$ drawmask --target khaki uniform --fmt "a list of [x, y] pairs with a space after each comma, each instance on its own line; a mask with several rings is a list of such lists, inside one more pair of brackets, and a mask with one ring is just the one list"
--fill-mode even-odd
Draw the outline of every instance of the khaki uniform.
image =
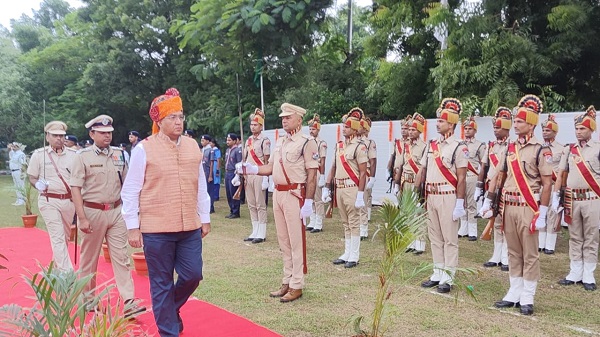
[[[65, 147], [61, 153], [59, 154], [54, 151], [49, 146], [35, 150], [32, 156], [27, 170], [27, 174], [38, 179], [43, 178], [50, 184], [46, 193], [40, 193], [38, 200], [38, 206], [47, 228], [53, 253], [53, 258], [57, 269], [65, 271], [73, 270], [73, 266], [69, 256], [67, 243], [70, 235], [75, 209], [71, 199], [71, 192], [59, 177], [59, 173], [67, 184], [70, 178], [72, 162], [75, 156], [75, 151]], [[58, 173], [51, 160], [52, 159], [58, 169]]]
[[[501, 142], [497, 140], [496, 141], [490, 142], [487, 149], [487, 156], [484, 157], [483, 165], [489, 165], [489, 167], [485, 183], [488, 187], [491, 179], [495, 177], [498, 172], [502, 170], [502, 167], [499, 162], [502, 157], [506, 155], [508, 141]], [[502, 227], [502, 214], [498, 214], [495, 219], [493, 236], [494, 240], [494, 249], [492, 257], [489, 260], [489, 262], [500, 263], [503, 265], [508, 266], [508, 248]], [[495, 165], [491, 157], [495, 157], [498, 161]]]
[[[415, 182], [416, 176], [421, 167], [421, 160], [425, 154], [427, 148], [427, 144], [419, 138], [416, 140], [412, 140], [406, 143], [410, 148], [410, 156], [418, 169], [417, 173], [409, 160], [409, 155], [403, 147], [403, 154], [396, 161], [401, 169], [401, 181], [402, 183], [401, 190], [416, 190]], [[425, 236], [416, 238], [407, 248], [416, 250], [418, 252], [424, 252], [426, 247], [426, 240]]]
[[366, 146], [358, 136], [347, 141], [339, 142], [336, 147], [335, 170], [336, 199], [344, 229], [345, 245], [345, 250], [343, 255], [338, 259], [349, 262], [359, 262], [360, 248], [360, 210], [355, 207], [358, 190], [358, 185], [351, 179], [349, 174], [344, 168], [339, 156], [345, 157], [346, 161], [356, 176], [360, 179], [359, 170], [358, 166], [368, 162], [368, 151]]
[[[593, 191], [576, 166], [575, 160], [580, 160], [570, 153], [570, 147], [565, 147], [560, 165], [561, 170], [568, 169], [569, 173], [567, 181], [566, 200], [572, 200], [566, 203], [566, 212], [570, 212], [572, 220], [568, 227], [570, 236], [569, 241], [570, 272], [566, 278], [571, 281], [595, 284], [594, 272], [597, 264], [599, 239], [598, 222], [600, 218], [600, 200], [598, 195]], [[600, 149], [600, 141], [588, 141], [583, 147], [578, 143], [574, 145], [579, 149], [585, 163], [596, 182], [600, 182], [600, 163], [599, 159]]]
[[477, 205], [474, 198], [475, 189], [481, 164], [486, 156], [486, 144], [473, 138], [474, 139], [464, 140], [469, 152], [469, 156], [468, 160], [470, 165], [467, 167], [472, 167], [475, 171], [474, 173], [471, 169], [467, 169], [465, 199], [467, 215], [461, 219], [461, 224], [458, 233], [459, 236], [477, 237], [477, 220], [474, 215], [477, 215]]
[[304, 285], [302, 236], [304, 230], [300, 213], [301, 203], [306, 182], [308, 169], [317, 169], [319, 165], [319, 157], [316, 143], [304, 134], [298, 132], [293, 135], [288, 135], [279, 138], [269, 162], [273, 165], [272, 177], [275, 185], [275, 190], [273, 196], [273, 209], [279, 246], [283, 256], [283, 275], [282, 284], [288, 284], [291, 289], [302, 289]]
[[434, 264], [434, 272], [430, 279], [432, 281], [437, 281], [441, 284], [451, 284], [453, 276], [458, 265], [458, 221], [453, 221], [452, 214], [456, 204], [456, 189], [444, 177], [437, 166], [435, 159], [439, 154], [443, 165], [456, 175], [457, 168], [467, 168], [468, 148], [453, 135], [443, 140], [438, 140], [439, 153], [434, 153], [429, 143], [427, 153], [421, 160], [421, 165], [427, 168], [426, 181], [428, 224], [428, 232], [431, 245]]
[[121, 213], [121, 188], [127, 173], [127, 167], [122, 150], [116, 147], [110, 147], [102, 151], [95, 144], [80, 151], [73, 162], [70, 183], [71, 187], [80, 187], [85, 215], [89, 221], [92, 228], [92, 233], [81, 233], [81, 272], [82, 276], [94, 275], [86, 286], [85, 292], [92, 296], [96, 285], [96, 275], [99, 255], [101, 251], [103, 241], [106, 240], [111, 257], [111, 262], [118, 291], [124, 300], [134, 299], [134, 287], [130, 269], [130, 259], [128, 253], [127, 229]]
[[[264, 177], [253, 175], [244, 176], [245, 186], [246, 201], [248, 205], [253, 231], [248, 238], [262, 239], [266, 238], [267, 215], [266, 196], [267, 191], [262, 189], [262, 184]], [[271, 145], [270, 140], [265, 136], [260, 134], [257, 136], [252, 136], [247, 139], [244, 151], [244, 161], [259, 166], [266, 164], [265, 156], [270, 156], [271, 152]], [[252, 149], [258, 160], [258, 162], [250, 153]]]
[[408, 140], [402, 139], [396, 139], [394, 142], [394, 146], [395, 160], [393, 164], [393, 168], [396, 169], [400, 169], [402, 166], [403, 159], [404, 145]]
[[[530, 233], [530, 227], [534, 214], [530, 207], [523, 201], [514, 177], [509, 168], [503, 191], [502, 199], [504, 203], [503, 209], [504, 231], [507, 242], [509, 259], [510, 288], [503, 300], [525, 305], [532, 304], [540, 274], [538, 246], [538, 233]], [[533, 136], [525, 145], [516, 144], [521, 166], [527, 183], [539, 203], [539, 195], [542, 185], [541, 176], [550, 176], [553, 168], [550, 164], [552, 154], [550, 149], [543, 147], [541, 142]], [[500, 167], [503, 167], [506, 155], [500, 158]], [[512, 203], [507, 203], [507, 200], [517, 201]]]
[[[547, 215], [547, 225], [545, 228], [538, 230], [538, 239], [539, 249], [544, 249], [547, 251], [554, 251], [556, 246], [557, 234], [560, 229], [560, 224], [562, 216], [562, 212], [558, 213], [553, 210], [550, 206]], [[564, 149], [564, 145], [555, 141], [545, 144], [552, 150], [552, 159], [551, 164], [553, 172], [553, 188], [559, 171], [559, 166]]]
[[[364, 238], [368, 237], [368, 226], [371, 215], [372, 203], [372, 189], [366, 188], [366, 182], [365, 185], [364, 195], [365, 207], [360, 209], [360, 236]], [[367, 183], [370, 176], [372, 176], [371, 171], [371, 160], [377, 158], [377, 152], [376, 145], [375, 141], [371, 139], [366, 137], [362, 137], [362, 141], [365, 145], [367, 149], [367, 155], [368, 159], [367, 164]]]
[[[323, 226], [323, 219], [325, 216], [325, 204], [322, 200], [322, 187], [316, 186], [314, 200], [314, 211], [310, 218], [310, 226], [314, 229], [321, 230]], [[318, 137], [313, 139], [316, 141], [320, 159], [321, 158], [326, 158], [327, 152], [327, 143], [323, 140]], [[321, 175], [319, 171], [317, 174], [317, 181], [319, 181]]]

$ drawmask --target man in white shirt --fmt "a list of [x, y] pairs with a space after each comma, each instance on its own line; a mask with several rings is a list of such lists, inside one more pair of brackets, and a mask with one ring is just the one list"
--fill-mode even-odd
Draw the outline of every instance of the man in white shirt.
[[11, 205], [20, 206], [25, 204], [24, 191], [24, 180], [22, 174], [22, 169], [24, 164], [26, 164], [26, 156], [22, 150], [26, 147], [18, 142], [8, 143], [9, 155], [9, 166], [15, 187], [17, 198], [16, 202]]

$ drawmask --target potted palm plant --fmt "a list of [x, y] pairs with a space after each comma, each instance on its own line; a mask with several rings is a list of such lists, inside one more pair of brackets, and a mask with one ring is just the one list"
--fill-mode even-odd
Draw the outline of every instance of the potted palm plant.
[[35, 197], [38, 193], [33, 193], [33, 189], [31, 184], [28, 179], [27, 174], [27, 169], [29, 161], [29, 157], [27, 157], [25, 162], [22, 166], [22, 172], [24, 183], [21, 192], [24, 198], [25, 213], [22, 217], [24, 227], [29, 228], [35, 227], [37, 222], [38, 214], [33, 214], [32, 209], [33, 202], [35, 201]]

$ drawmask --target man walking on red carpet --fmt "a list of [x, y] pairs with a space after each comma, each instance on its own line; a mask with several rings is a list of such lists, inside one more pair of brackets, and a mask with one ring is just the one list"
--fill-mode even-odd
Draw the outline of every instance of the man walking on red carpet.
[[[150, 117], [153, 121], [153, 135], [137, 145], [132, 152], [129, 172], [125, 180], [121, 195], [123, 202], [122, 213], [128, 229], [129, 244], [136, 249], [143, 246], [148, 268], [153, 309], [156, 324], [161, 337], [177, 337], [184, 327], [179, 311], [196, 289], [202, 279], [202, 239], [211, 231], [210, 218], [210, 199], [207, 192], [207, 185], [202, 164], [202, 152], [194, 139], [182, 136], [185, 117], [179, 92], [172, 87], [165, 94], [153, 99], [150, 110]], [[175, 284], [173, 279], [175, 271], [178, 276]]]

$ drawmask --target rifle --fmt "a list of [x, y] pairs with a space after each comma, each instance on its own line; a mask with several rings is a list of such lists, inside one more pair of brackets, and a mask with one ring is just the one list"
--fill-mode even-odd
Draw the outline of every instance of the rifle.
[[[558, 219], [557, 223], [555, 224], [554, 231], [556, 232], [561, 229], [560, 228], [561, 218], [560, 213], [564, 210], [566, 210], [565, 203], [565, 199], [568, 175], [569, 174], [568, 159], [567, 162], [567, 167], [561, 173], [561, 186], [559, 190], [559, 202]], [[567, 218], [571, 215], [565, 213], [565, 218]]]
[[[486, 181], [490, 166], [491, 165], [487, 164], [483, 166], [483, 181], [481, 182], [478, 181], [477, 184], [482, 184], [481, 188], [481, 192], [476, 201], [476, 205], [478, 205], [480, 201], [484, 199], [485, 192], [485, 181]], [[474, 218], [477, 219], [482, 218], [481, 214], [478, 211]]]
[[245, 182], [243, 175], [237, 175], [239, 176], [240, 184], [237, 188], [232, 198], [234, 200], [240, 200], [241, 195]]
[[390, 163], [388, 166], [388, 177], [386, 181], [389, 183], [389, 187], [385, 194], [387, 194], [391, 193], [393, 188], [394, 180], [394, 165], [396, 157], [396, 151], [394, 151], [391, 156], [390, 159]]
[[328, 218], [332, 218], [333, 208], [337, 208], [336, 193], [336, 188], [335, 179], [334, 177], [330, 183], [330, 193], [331, 201], [326, 211], [325, 217]]
[[500, 201], [502, 192], [507, 176], [507, 160], [505, 160], [504, 165], [502, 170], [498, 172], [497, 181], [496, 187], [493, 193], [488, 192], [488, 196], [489, 198], [491, 193], [491, 207], [492, 215], [489, 219], [488, 223], [481, 234], [480, 239], [487, 241], [491, 240], [491, 236], [494, 226], [495, 219], [499, 213]]

